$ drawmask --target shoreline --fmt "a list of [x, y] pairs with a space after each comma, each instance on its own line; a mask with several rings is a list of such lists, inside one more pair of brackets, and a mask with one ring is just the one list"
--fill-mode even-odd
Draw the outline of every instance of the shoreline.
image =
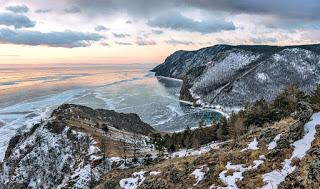
[[[189, 101], [187, 101], [179, 99], [179, 102], [193, 106], [195, 108], [197, 108], [211, 110], [218, 113], [227, 118], [230, 116], [231, 112], [235, 112], [239, 111], [240, 108], [230, 108], [219, 106], [220, 105], [212, 106], [206, 105], [203, 103], [197, 104], [201, 106], [198, 106], [200, 107], [194, 106], [193, 102]], [[154, 76], [157, 78], [162, 78], [175, 81], [183, 82], [183, 80], [175, 78], [163, 76]], [[157, 72], [149, 71], [150, 72], [155, 74]], [[225, 111], [225, 109], [230, 109], [230, 111]], [[194, 96], [191, 92], [191, 94], [194, 99]]]

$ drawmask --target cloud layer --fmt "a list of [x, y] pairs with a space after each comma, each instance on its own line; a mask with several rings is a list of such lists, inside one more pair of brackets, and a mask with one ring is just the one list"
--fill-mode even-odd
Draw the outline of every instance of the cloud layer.
[[14, 6], [10, 6], [6, 7], [6, 10], [8, 10], [14, 13], [26, 13], [30, 10], [29, 9], [26, 5], [18, 5]]
[[0, 13], [0, 25], [10, 26], [14, 26], [15, 29], [24, 28], [30, 28], [35, 26], [35, 22], [30, 20], [27, 16], [22, 15], [18, 14], [6, 13]]
[[181, 30], [193, 32], [199, 32], [204, 34], [218, 32], [225, 30], [235, 30], [235, 25], [231, 22], [224, 21], [223, 19], [215, 19], [199, 21], [194, 20], [187, 17], [177, 12], [169, 12], [171, 13], [166, 13], [156, 17], [155, 18], [148, 21], [148, 25], [155, 27], [163, 28], [167, 28], [175, 30]]
[[[116, 41], [111, 45], [132, 45], [139, 46], [165, 44], [173, 46], [180, 45], [197, 47], [208, 43], [213, 44], [223, 41], [231, 43], [279, 44], [284, 41], [288, 43], [301, 42], [305, 43], [315, 38], [308, 37], [311, 30], [320, 30], [320, 15], [318, 11], [320, 7], [318, 0], [270, 0], [266, 1], [252, 0], [165, 0], [159, 1], [133, 0], [66, 0], [49, 6], [46, 2], [40, 0], [26, 1], [22, 4], [20, 0], [3, 0], [3, 11], [0, 15], [0, 27], [3, 33], [5, 29], [12, 32], [17, 36], [23, 36], [30, 37], [31, 32], [37, 33], [33, 35], [45, 37], [42, 42], [36, 37], [35, 44], [42, 44], [52, 46], [63, 46], [68, 47], [87, 46], [94, 41], [99, 41], [99, 45], [106, 46], [110, 44], [88, 37], [96, 35]], [[66, 37], [70, 38], [70, 46], [63, 42], [55, 44], [45, 40], [54, 35], [60, 35], [63, 41], [67, 41]], [[11, 39], [5, 43], [21, 44], [17, 41], [24, 41], [21, 43], [33, 45], [33, 43], [20, 40], [16, 41]], [[77, 31], [77, 35], [73, 32], [49, 32], [53, 31], [64, 31], [68, 30]], [[34, 31], [18, 31], [22, 28], [30, 28]], [[93, 34], [86, 33], [92, 30], [97, 33]], [[280, 37], [284, 35], [291, 37]]]
[[70, 48], [77, 47], [85, 47], [91, 45], [92, 42], [97, 41], [105, 38], [99, 34], [91, 33], [85, 33], [69, 31], [63, 32], [52, 32], [44, 33], [36, 31], [32, 31], [16, 30], [18, 31], [7, 29], [0, 29], [0, 43], [4, 43], [17, 44], [37, 46], [38, 45], [44, 45], [54, 47], [66, 47]]

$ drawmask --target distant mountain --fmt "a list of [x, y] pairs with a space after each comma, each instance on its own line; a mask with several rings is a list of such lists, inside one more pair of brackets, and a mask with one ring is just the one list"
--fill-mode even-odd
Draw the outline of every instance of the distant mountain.
[[184, 100], [194, 101], [196, 103], [205, 106], [242, 107], [247, 103], [263, 98], [269, 101], [273, 99], [280, 91], [290, 85], [296, 85], [306, 92], [310, 92], [320, 82], [320, 44], [313, 45], [289, 46], [242, 45], [237, 46], [223, 45], [217, 45], [193, 51], [178, 51], [167, 57], [164, 63], [158, 66], [153, 69], [157, 76], [163, 76], [183, 79], [183, 84], [180, 98]]

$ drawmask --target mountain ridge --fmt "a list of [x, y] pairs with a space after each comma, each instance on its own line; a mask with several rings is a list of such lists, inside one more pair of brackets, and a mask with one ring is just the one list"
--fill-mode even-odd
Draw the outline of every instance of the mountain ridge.
[[[275, 46], [259, 45], [240, 45], [236, 46], [226, 45], [217, 45], [203, 48], [193, 51], [177, 51], [166, 58], [165, 62], [153, 68], [156, 76], [163, 76], [176, 78], [184, 80], [180, 95], [181, 100], [188, 100], [200, 105], [205, 106], [242, 107], [247, 104], [263, 98], [270, 101], [282, 90], [290, 85], [296, 85], [301, 88], [306, 92], [312, 91], [318, 82], [320, 71], [320, 44], [311, 44], [309, 45]], [[276, 72], [281, 69], [284, 72]], [[262, 87], [265, 90], [259, 91]], [[272, 91], [268, 94], [267, 90]]]

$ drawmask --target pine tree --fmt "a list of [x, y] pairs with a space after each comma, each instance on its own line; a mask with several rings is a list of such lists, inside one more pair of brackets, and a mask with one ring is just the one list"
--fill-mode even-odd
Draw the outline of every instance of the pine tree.
[[318, 85], [316, 89], [311, 93], [310, 98], [310, 102], [315, 110], [319, 111], [320, 109], [320, 85]]
[[227, 138], [228, 138], [229, 132], [229, 127], [227, 119], [224, 117], [223, 117], [218, 124], [217, 137], [219, 140], [223, 140]]
[[162, 156], [164, 149], [165, 146], [163, 145], [165, 144], [163, 139], [160, 133], [154, 133], [156, 134], [152, 134], [151, 138], [151, 142], [154, 146], [155, 148], [158, 152], [159, 156]]
[[306, 100], [306, 96], [304, 92], [300, 90], [297, 86], [291, 85], [290, 86], [277, 96], [273, 103], [273, 107], [277, 109], [281, 118], [284, 117], [288, 116], [297, 109], [298, 105], [298, 102], [301, 101]]

